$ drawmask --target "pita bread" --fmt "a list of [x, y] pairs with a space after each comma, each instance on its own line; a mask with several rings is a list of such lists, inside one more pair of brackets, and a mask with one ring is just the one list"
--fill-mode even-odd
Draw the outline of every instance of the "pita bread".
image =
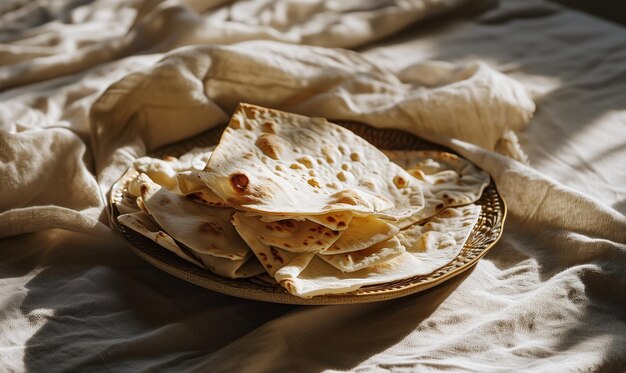
[[[344, 273], [326, 262], [317, 255], [311, 258], [301, 258], [287, 262], [274, 274], [275, 279], [293, 295], [309, 298], [316, 295], [346, 293], [368, 285], [378, 284], [405, 279], [416, 276], [429, 274], [453, 260], [459, 253], [470, 234], [480, 214], [480, 206], [473, 205], [454, 208], [449, 208], [432, 218], [430, 222], [422, 226], [416, 225], [410, 227], [406, 230], [401, 231], [396, 235], [407, 251], [389, 260], [349, 273]], [[414, 245], [416, 241], [421, 242]]]
[[392, 237], [389, 239], [375, 244], [368, 248], [357, 251], [350, 252], [342, 254], [329, 255], [319, 254], [318, 257], [343, 272], [348, 273], [356, 271], [385, 262], [400, 255], [405, 252], [405, 249], [396, 237]]
[[349, 226], [329, 248], [322, 250], [321, 254], [329, 255], [353, 252], [362, 250], [387, 240], [394, 236], [399, 230], [399, 228], [382, 219], [371, 217], [354, 217]]
[[424, 195], [425, 205], [423, 209], [409, 218], [404, 218], [394, 224], [402, 228], [417, 222], [422, 221], [434, 215], [438, 212], [448, 207], [460, 206], [472, 203], [479, 199], [484, 189], [490, 182], [490, 175], [479, 169], [471, 163], [453, 154], [439, 151], [385, 151], [391, 160], [408, 171], [414, 177], [420, 181]]
[[307, 220], [293, 220], [289, 219], [272, 222], [264, 222], [257, 217], [251, 216], [241, 216], [238, 222], [235, 226], [241, 237], [245, 236], [256, 235], [263, 244], [294, 252], [318, 252], [326, 249], [336, 241], [340, 233], [329, 229], [320, 225]]
[[350, 131], [320, 118], [311, 118], [240, 103], [205, 169], [200, 175], [205, 184], [230, 205], [240, 210], [252, 211], [267, 215], [311, 216], [341, 211], [368, 215], [375, 214], [391, 219], [396, 219], [413, 215], [423, 207], [423, 197], [421, 188], [407, 172], [393, 163], [379, 150]]
[[195, 252], [232, 260], [239, 260], [245, 258], [249, 252], [247, 245], [239, 236], [230, 222], [231, 217], [235, 210], [224, 208], [217, 208], [196, 203], [176, 194], [170, 192], [165, 188], [149, 181], [141, 184], [140, 191], [145, 209], [160, 227], [174, 238]]

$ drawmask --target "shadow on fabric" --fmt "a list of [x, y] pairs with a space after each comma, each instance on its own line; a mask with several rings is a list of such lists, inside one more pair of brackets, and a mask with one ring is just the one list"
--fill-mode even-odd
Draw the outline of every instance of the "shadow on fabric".
[[46, 268], [34, 276], [26, 285], [28, 292], [19, 308], [25, 316], [46, 308], [52, 312], [39, 330], [28, 340], [24, 358], [26, 371], [74, 371], [118, 369], [122, 366], [130, 370], [145, 369], [154, 364], [181, 359], [194, 350], [206, 353], [217, 350], [268, 321], [292, 312], [296, 307], [255, 302], [224, 296], [171, 277], [139, 259], [115, 236], [97, 246], [75, 233], [59, 232], [62, 244], [47, 250], [54, 250], [54, 256], [40, 253], [38, 266]]
[[[52, 310], [52, 314], [28, 341], [24, 361], [27, 371], [102, 370], [123, 367], [131, 370], [178, 368], [199, 364], [208, 369], [228, 366], [233, 358], [239, 362], [258, 355], [236, 350], [240, 343], [250, 346], [248, 339], [273, 329], [293, 338], [287, 347], [290, 354], [300, 357], [306, 362], [310, 346], [323, 346], [328, 358], [316, 361], [329, 368], [348, 369], [393, 345], [410, 333], [439, 306], [466, 277], [467, 273], [424, 293], [396, 300], [373, 304], [339, 306], [309, 307], [282, 305], [243, 300], [215, 293], [169, 276], [139, 259], [122, 245], [110, 245], [119, 239], [115, 238], [96, 247], [76, 233], [60, 232], [63, 244], [49, 249], [56, 251], [54, 256], [41, 256], [38, 265], [46, 268], [34, 276], [26, 285], [28, 292], [20, 308], [25, 316], [42, 309]], [[350, 355], [345, 356], [343, 347], [350, 344]], [[297, 369], [314, 365], [305, 364]], [[162, 281], [165, 276], [172, 281]]]

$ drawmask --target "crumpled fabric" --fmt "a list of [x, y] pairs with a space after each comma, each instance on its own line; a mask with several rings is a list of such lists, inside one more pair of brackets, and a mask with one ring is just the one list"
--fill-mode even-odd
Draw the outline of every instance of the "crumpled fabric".
[[[0, 233], [0, 364], [2, 370], [33, 371], [86, 370], [296, 371], [393, 370], [453, 370], [486, 371], [623, 370], [626, 341], [624, 282], [626, 227], [623, 211], [625, 171], [618, 167], [625, 153], [624, 133], [624, 56], [619, 47], [626, 41], [612, 26], [540, 1], [505, 1], [498, 5], [457, 0], [389, 1], [57, 1], [10, 0], [0, 5]], [[451, 147], [490, 173], [509, 206], [503, 238], [474, 269], [428, 292], [383, 303], [329, 307], [298, 307], [260, 303], [220, 295], [170, 277], [134, 256], [120, 237], [108, 229], [106, 193], [134, 159], [166, 144], [185, 139], [226, 121], [239, 101], [330, 119], [361, 121], [380, 128], [399, 128]]]

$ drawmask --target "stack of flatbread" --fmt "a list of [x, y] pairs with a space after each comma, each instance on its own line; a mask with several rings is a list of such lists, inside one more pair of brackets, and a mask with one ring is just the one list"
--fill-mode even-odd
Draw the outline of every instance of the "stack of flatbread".
[[474, 204], [489, 183], [489, 176], [468, 162], [448, 153], [431, 151], [381, 151], [351, 131], [320, 118], [312, 118], [240, 103], [216, 147], [195, 149], [179, 158], [158, 159], [142, 157], [133, 164], [139, 175], [127, 184], [123, 200], [118, 205], [120, 223], [149, 238], [182, 258], [222, 276], [240, 278], [267, 274], [293, 294], [302, 297], [350, 292], [363, 286], [383, 283], [431, 273], [453, 260], [461, 250], [480, 214], [480, 206]]

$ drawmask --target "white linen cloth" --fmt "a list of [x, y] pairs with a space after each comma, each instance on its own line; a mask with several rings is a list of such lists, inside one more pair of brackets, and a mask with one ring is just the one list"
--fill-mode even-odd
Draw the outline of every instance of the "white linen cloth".
[[[0, 365], [3, 370], [199, 370], [203, 371], [438, 370], [508, 371], [619, 370], [626, 368], [626, 218], [626, 169], [620, 165], [626, 157], [626, 37], [622, 28], [541, 2], [507, 1], [490, 10], [456, 1], [252, 1], [242, 2], [110, 1], [68, 2], [7, 2], [0, 13], [0, 121], [0, 249]], [[298, 307], [260, 303], [223, 296], [174, 279], [136, 258], [121, 239], [106, 228], [105, 193], [136, 156], [225, 122], [239, 100], [311, 115], [358, 120], [377, 126], [402, 128], [449, 145], [491, 173], [507, 202], [509, 214], [502, 239], [472, 271], [422, 294], [376, 304], [321, 307]]]

